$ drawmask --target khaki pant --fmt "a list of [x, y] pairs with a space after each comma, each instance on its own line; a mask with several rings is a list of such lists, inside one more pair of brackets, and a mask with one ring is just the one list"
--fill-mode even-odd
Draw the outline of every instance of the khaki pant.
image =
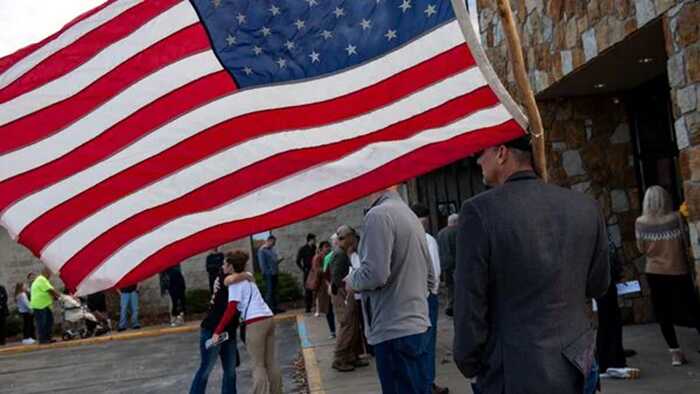
[[337, 329], [336, 346], [334, 357], [335, 362], [347, 364], [353, 364], [363, 352], [363, 347], [361, 334], [359, 310], [356, 302], [353, 296], [352, 292], [348, 293], [343, 289], [339, 289], [338, 294], [333, 296], [333, 302], [338, 325]]
[[279, 368], [277, 365], [275, 357], [275, 323], [273, 317], [250, 324], [246, 328], [246, 346], [247, 350], [250, 355], [253, 366], [253, 387], [251, 392], [254, 394], [282, 394], [282, 380]]

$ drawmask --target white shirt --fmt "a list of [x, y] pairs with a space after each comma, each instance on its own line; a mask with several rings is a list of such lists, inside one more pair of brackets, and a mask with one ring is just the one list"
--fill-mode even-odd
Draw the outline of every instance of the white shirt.
[[[351, 264], [351, 268], [349, 273], [348, 277], [352, 271], [357, 269], [359, 268], [361, 264], [361, 260], [359, 255], [357, 252], [353, 252], [353, 253], [350, 257]], [[354, 295], [355, 300], [361, 300], [362, 297], [360, 292], [355, 292]], [[349, 283], [349, 279], [350, 278], [346, 279], [346, 283]]]
[[237, 307], [238, 311], [240, 311], [243, 321], [249, 321], [253, 319], [270, 316], [273, 316], [273, 313], [265, 302], [258, 288], [254, 283], [246, 281], [233, 284], [228, 287], [228, 298], [229, 302], [234, 301], [238, 302]]
[[434, 288], [430, 289], [431, 293], [437, 295], [439, 291], [440, 280], [439, 280], [441, 273], [440, 261], [439, 252], [439, 248], [437, 242], [434, 237], [427, 233], [426, 234], [426, 239], [431, 259], [433, 266], [435, 277], [436, 278]]

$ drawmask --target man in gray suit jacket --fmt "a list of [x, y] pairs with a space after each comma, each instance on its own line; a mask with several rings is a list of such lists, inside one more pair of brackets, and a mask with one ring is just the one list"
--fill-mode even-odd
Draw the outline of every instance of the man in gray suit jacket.
[[483, 150], [478, 160], [486, 183], [495, 188], [465, 202], [460, 213], [457, 252], [455, 308], [454, 359], [463, 375], [476, 381], [475, 387], [485, 394], [541, 393], [580, 394], [594, 356], [595, 330], [586, 312], [586, 300], [604, 295], [610, 281], [606, 229], [601, 213], [595, 201], [583, 194], [541, 182], [534, 173], [529, 139], [523, 138]]

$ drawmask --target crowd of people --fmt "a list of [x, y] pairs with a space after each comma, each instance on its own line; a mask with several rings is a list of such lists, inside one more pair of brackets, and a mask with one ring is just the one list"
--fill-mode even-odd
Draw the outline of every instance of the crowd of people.
[[[410, 207], [401, 198], [395, 186], [374, 193], [362, 224], [362, 234], [347, 224], [340, 225], [329, 239], [318, 242], [315, 234], [309, 234], [297, 253], [296, 264], [303, 274], [305, 312], [327, 320], [330, 339], [336, 340], [332, 368], [345, 373], [368, 366], [373, 357], [383, 393], [448, 393], [436, 380], [436, 341], [438, 325], [440, 282], [447, 288], [446, 315], [453, 317], [454, 331], [453, 358], [460, 371], [470, 382], [475, 393], [592, 393], [600, 388], [600, 378], [637, 378], [640, 370], [627, 365], [627, 358], [635, 352], [623, 348], [622, 327], [616, 284], [623, 279], [621, 260], [598, 204], [587, 195], [540, 181], [533, 168], [530, 142], [524, 137], [481, 151], [477, 161], [490, 190], [465, 201], [459, 213], [450, 215], [435, 239], [428, 232], [430, 210], [419, 203]], [[203, 393], [217, 357], [221, 358], [224, 374], [222, 393], [236, 393], [237, 338], [246, 344], [253, 369], [253, 394], [282, 393], [282, 383], [275, 355], [275, 314], [283, 312], [278, 302], [279, 257], [275, 249], [276, 238], [270, 235], [256, 253], [264, 284], [264, 297], [246, 269], [250, 256], [244, 251], [213, 251], [206, 260], [211, 296], [209, 311], [201, 323], [200, 340], [201, 363], [191, 384], [191, 393]], [[645, 275], [656, 316], [674, 367], [687, 363], [675, 333], [675, 324], [696, 328], [700, 334], [700, 307], [689, 261], [688, 226], [682, 213], [674, 211], [670, 193], [654, 185], [645, 192], [642, 213], [635, 226], [638, 250], [646, 257]], [[51, 271], [45, 268], [40, 276], [15, 286], [15, 300], [24, 323], [24, 342], [51, 342], [52, 303], [63, 296], [50, 284]], [[185, 282], [178, 265], [161, 275], [161, 291], [171, 295], [173, 324], [184, 322]], [[119, 289], [122, 305], [118, 330], [126, 329], [130, 313], [132, 328], [138, 328], [138, 287]], [[0, 330], [8, 313], [6, 290], [0, 286]], [[594, 299], [598, 314], [597, 328], [586, 308]], [[92, 299], [93, 309], [104, 309], [104, 299]]]

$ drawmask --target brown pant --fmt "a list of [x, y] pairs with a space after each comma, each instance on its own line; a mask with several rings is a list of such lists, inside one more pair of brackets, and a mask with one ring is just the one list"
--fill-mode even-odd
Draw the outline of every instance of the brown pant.
[[363, 347], [361, 334], [359, 310], [352, 293], [347, 293], [343, 290], [339, 290], [337, 295], [333, 295], [333, 301], [336, 317], [338, 323], [334, 361], [340, 363], [354, 363], [363, 352]]
[[282, 394], [282, 381], [280, 371], [275, 358], [275, 323], [273, 317], [250, 324], [246, 328], [246, 346], [247, 350], [250, 355], [253, 366], [253, 387], [251, 392], [254, 394]]

